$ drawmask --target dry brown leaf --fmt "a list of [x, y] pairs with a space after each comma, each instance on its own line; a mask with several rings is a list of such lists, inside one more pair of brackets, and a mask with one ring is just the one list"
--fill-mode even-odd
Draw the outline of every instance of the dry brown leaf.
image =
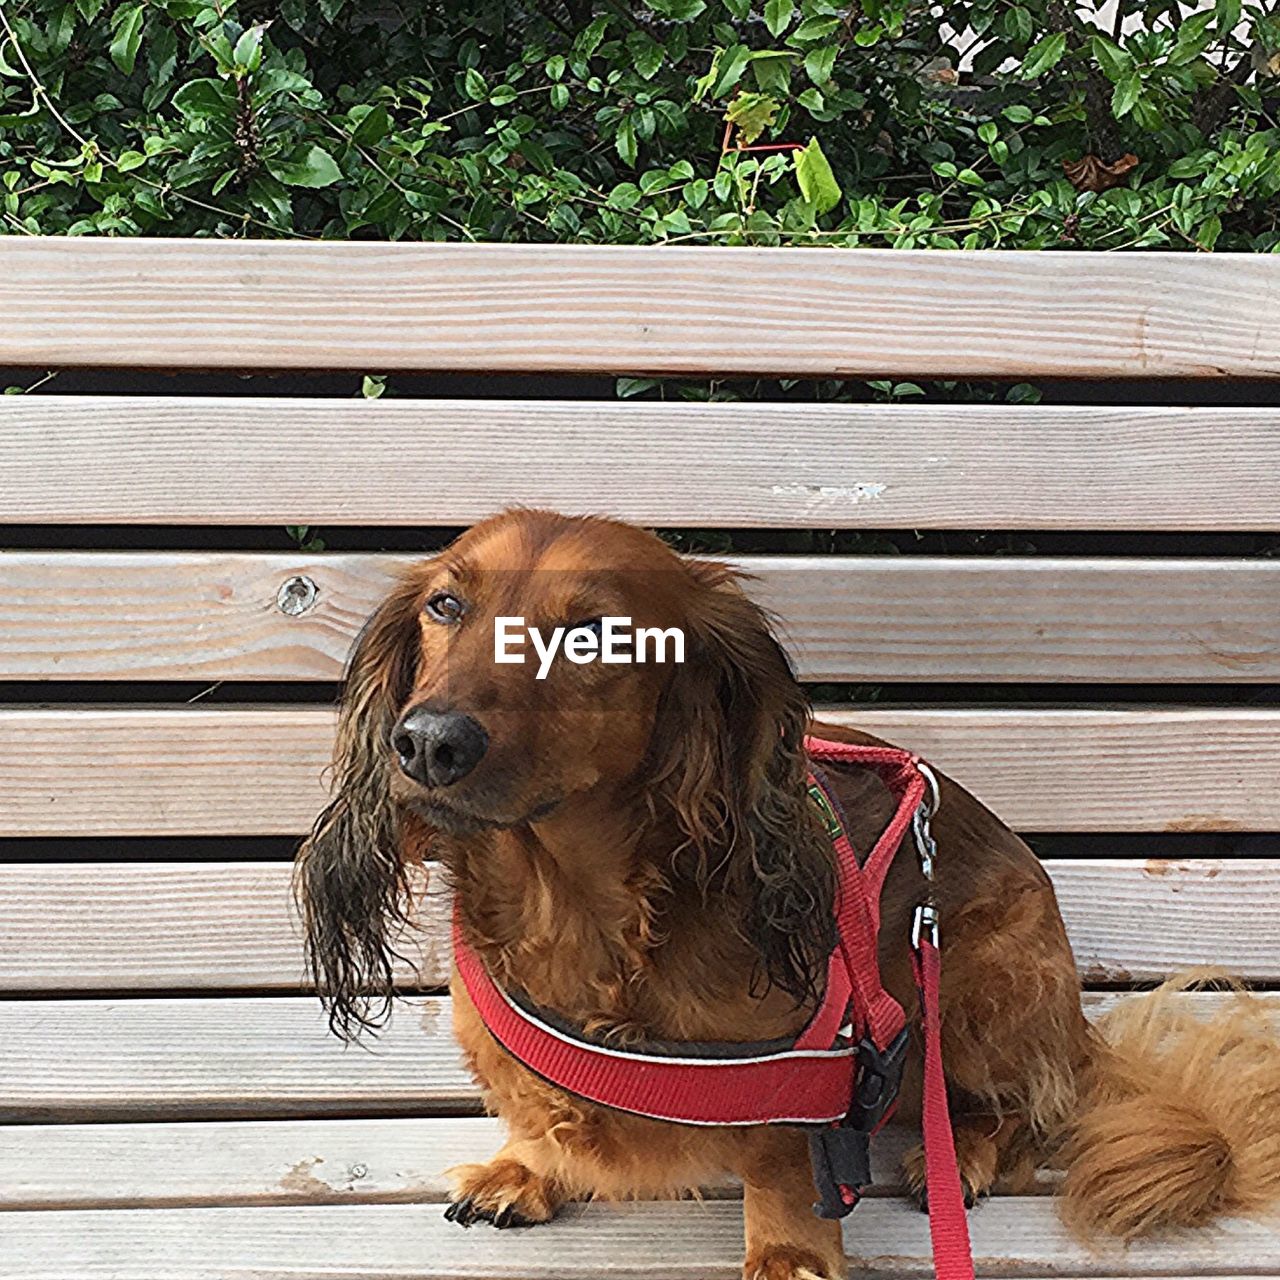
[[1127, 153], [1109, 165], [1093, 154], [1089, 154], [1076, 161], [1063, 161], [1063, 169], [1067, 178], [1078, 191], [1100, 192], [1119, 185], [1127, 174], [1139, 163], [1138, 157], [1131, 153]]
[[1263, 78], [1280, 76], [1280, 50], [1269, 52], [1256, 44], [1251, 51], [1250, 59], [1252, 67]]

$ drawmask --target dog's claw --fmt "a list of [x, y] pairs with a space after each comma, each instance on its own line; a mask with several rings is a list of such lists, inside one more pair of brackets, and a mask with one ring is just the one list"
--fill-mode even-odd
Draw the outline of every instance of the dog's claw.
[[[963, 1202], [966, 1210], [974, 1210], [988, 1198], [989, 1192], [975, 1192], [967, 1181], [962, 1181], [963, 1195]], [[927, 1215], [929, 1211], [929, 1203], [927, 1191], [921, 1191], [915, 1198], [919, 1210]]]
[[534, 1223], [518, 1210], [515, 1204], [510, 1204], [497, 1213], [492, 1220], [494, 1226], [499, 1229], [528, 1227]]
[[459, 1226], [470, 1227], [478, 1216], [473, 1201], [469, 1196], [461, 1200], [449, 1203], [445, 1211], [444, 1216], [446, 1220], [456, 1222]]
[[471, 1196], [447, 1204], [443, 1215], [445, 1219], [466, 1228], [480, 1221], [485, 1221], [500, 1229], [527, 1227], [533, 1225], [533, 1221], [520, 1212], [515, 1204], [510, 1204], [498, 1210], [486, 1209], [479, 1206]]

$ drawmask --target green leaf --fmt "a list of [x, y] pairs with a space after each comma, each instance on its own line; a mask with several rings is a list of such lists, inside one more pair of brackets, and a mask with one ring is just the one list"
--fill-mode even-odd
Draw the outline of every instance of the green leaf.
[[359, 146], [375, 146], [391, 131], [391, 118], [385, 107], [378, 103], [365, 113], [353, 131], [353, 139]]
[[1026, 44], [1034, 33], [1034, 21], [1030, 12], [1024, 6], [1016, 5], [1005, 13], [1001, 24], [1004, 34], [1010, 39], [1020, 44]]
[[1030, 383], [1019, 383], [1009, 388], [1006, 394], [1006, 402], [1016, 404], [1032, 404], [1039, 403], [1042, 398], [1042, 390]]
[[557, 82], [551, 86], [549, 97], [553, 108], [560, 110], [567, 106], [570, 100], [570, 92], [568, 86]]
[[661, 385], [659, 379], [647, 378], [621, 377], [616, 380], [615, 389], [618, 398], [628, 398], [645, 392]]
[[639, 203], [641, 196], [639, 189], [634, 183], [626, 182], [617, 185], [612, 189], [607, 198], [607, 202], [610, 207], [625, 211], [632, 209]]
[[1167, 173], [1170, 178], [1182, 179], [1201, 176], [1210, 168], [1211, 161], [1209, 157], [1201, 155], [1184, 157], [1175, 161], [1169, 166]]
[[757, 86], [762, 91], [784, 98], [790, 91], [791, 70], [795, 55], [789, 51], [778, 50], [776, 51], [757, 51], [752, 54], [750, 64]]
[[140, 4], [120, 9], [113, 18], [113, 25], [116, 33], [110, 45], [110, 57], [117, 67], [124, 75], [132, 75], [141, 41], [145, 8]]
[[732, 101], [726, 111], [726, 118], [737, 127], [743, 144], [750, 145], [763, 133], [765, 129], [773, 124], [780, 106], [778, 101], [764, 94], [743, 92]]
[[1150, 131], [1157, 131], [1163, 128], [1165, 123], [1164, 117], [1158, 106], [1145, 94], [1137, 98], [1133, 108], [1134, 118], [1141, 128]]
[[260, 72], [254, 79], [254, 87], [255, 95], [264, 101], [277, 94], [286, 92], [299, 93], [311, 89], [311, 82], [303, 75], [281, 67], [272, 67]]
[[1113, 92], [1111, 105], [1113, 114], [1117, 119], [1121, 119], [1131, 111], [1141, 95], [1142, 83], [1137, 70], [1128, 73], [1118, 81]]
[[143, 154], [135, 150], [126, 150], [117, 157], [116, 168], [121, 173], [126, 173], [145, 165], [147, 157]]
[[463, 91], [470, 100], [478, 102], [484, 100], [489, 96], [485, 80], [482, 74], [473, 67], [467, 67], [464, 73], [463, 82]]
[[680, 23], [690, 22], [706, 10], [705, 0], [645, 0], [647, 7], [667, 18]]
[[340, 180], [342, 176], [340, 169], [331, 155], [319, 146], [313, 145], [294, 154], [289, 161], [268, 163], [268, 167], [272, 175], [287, 186], [314, 188], [326, 187]]
[[1050, 69], [1062, 58], [1066, 50], [1066, 33], [1057, 32], [1045, 37], [1032, 46], [1024, 59], [1021, 70], [1023, 77], [1027, 79], [1033, 79]]
[[811, 80], [817, 85], [825, 85], [831, 78], [838, 50], [835, 45], [826, 45], [813, 48], [806, 53], [804, 60], [804, 67]]
[[1015, 124], [1027, 123], [1033, 119], [1033, 113], [1029, 107], [1021, 104], [1013, 104], [1004, 108], [1002, 113], [1006, 119]]
[[1099, 66], [1108, 79], [1114, 83], [1133, 68], [1133, 60], [1131, 55], [1103, 35], [1095, 35], [1092, 39], [1092, 49]]
[[1195, 238], [1203, 248], [1212, 251], [1223, 229], [1220, 217], [1213, 215], [1204, 222], [1196, 231]]
[[979, 139], [988, 145], [995, 141], [998, 135], [998, 127], [993, 121], [986, 121], [979, 125], [977, 132]]
[[739, 44], [726, 49], [721, 54], [718, 60], [715, 79], [711, 91], [712, 98], [723, 96], [738, 83], [748, 64], [750, 53], [746, 46]]
[[153, 27], [148, 44], [148, 63], [151, 85], [165, 85], [171, 80], [177, 63], [178, 45], [177, 35], [172, 27], [161, 25], [158, 29]]
[[92, 22], [98, 15], [104, 6], [105, 0], [76, 0], [76, 7], [87, 22]]
[[767, 0], [764, 10], [765, 23], [771, 35], [775, 37], [779, 36], [789, 25], [794, 15], [794, 0]]
[[374, 400], [382, 396], [386, 389], [386, 375], [376, 376], [365, 375], [362, 379], [361, 392], [364, 399]]
[[840, 201], [842, 192], [818, 139], [814, 137], [804, 149], [794, 153], [794, 163], [797, 182], [802, 196], [807, 202], [813, 205], [819, 214], [825, 213], [834, 208]]
[[667, 185], [669, 181], [669, 175], [667, 169], [654, 169], [642, 174], [639, 185], [642, 194], [651, 195], [656, 191]]
[[231, 91], [223, 81], [209, 78], [188, 81], [177, 90], [172, 99], [174, 107], [185, 117], [196, 119], [227, 117], [234, 109], [234, 98]]
[[12, 64], [5, 57], [5, 47], [8, 42], [7, 39], [0, 42], [0, 75], [4, 75], [16, 79], [23, 79], [26, 73]]
[[824, 39], [830, 35], [838, 28], [840, 19], [832, 17], [816, 17], [805, 18], [788, 39], [788, 43], [806, 43]]
[[262, 57], [262, 43], [264, 28], [260, 26], [251, 26], [243, 32], [236, 42], [233, 52], [233, 60], [237, 67], [251, 74], [260, 68]]
[[624, 163], [630, 166], [635, 166], [638, 154], [638, 146], [634, 124], [632, 119], [629, 115], [620, 124], [615, 140], [615, 149]]
[[648, 80], [654, 77], [662, 65], [664, 54], [663, 46], [653, 39], [646, 31], [634, 30], [627, 35], [626, 44], [636, 70], [641, 77]]
[[1176, 41], [1173, 49], [1168, 56], [1168, 63], [1172, 66], [1182, 66], [1193, 61], [1201, 55], [1214, 38], [1214, 32], [1210, 29], [1215, 17], [1214, 12], [1203, 12], [1186, 19], [1180, 24]]
[[287, 191], [280, 183], [268, 176], [260, 174], [249, 183], [248, 192], [250, 203], [261, 210], [271, 220], [281, 225], [288, 225], [292, 217], [291, 199]]
[[575, 41], [574, 47], [579, 56], [585, 59], [590, 58], [598, 48], [603, 39], [609, 23], [609, 15], [603, 15], [598, 17], [587, 27], [581, 32]]

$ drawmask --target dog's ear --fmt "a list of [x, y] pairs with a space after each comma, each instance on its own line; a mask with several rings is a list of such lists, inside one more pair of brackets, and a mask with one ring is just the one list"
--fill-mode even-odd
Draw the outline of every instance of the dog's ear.
[[293, 887], [305, 927], [307, 964], [327, 1010], [331, 1029], [345, 1040], [354, 1039], [364, 1029], [381, 1025], [389, 1014], [392, 991], [393, 937], [406, 923], [407, 888], [397, 814], [389, 793], [391, 758], [389, 740], [394, 724], [412, 689], [417, 665], [419, 592], [409, 580], [398, 585], [365, 624], [353, 648], [346, 672], [333, 761], [333, 796], [299, 851]]
[[817, 994], [834, 940], [835, 862], [829, 839], [807, 794], [808, 766], [803, 744], [811, 708], [765, 611], [745, 595], [736, 572], [720, 563], [685, 561], [691, 585], [684, 664], [675, 666], [657, 715], [650, 765], [656, 795], [675, 815], [686, 841], [679, 857], [693, 860], [695, 875], [708, 891], [722, 890], [740, 905], [740, 932], [752, 944], [768, 979], [800, 1000]]

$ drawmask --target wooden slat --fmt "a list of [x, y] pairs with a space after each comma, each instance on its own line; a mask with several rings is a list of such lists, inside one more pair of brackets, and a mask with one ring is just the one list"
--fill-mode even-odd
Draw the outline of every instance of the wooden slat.
[[444, 1170], [458, 1163], [488, 1158], [503, 1142], [503, 1129], [497, 1120], [480, 1116], [463, 1118], [335, 1119], [67, 1125], [23, 1125], [0, 1130], [8, 1172], [0, 1184], [0, 1209], [261, 1204], [271, 1203], [438, 1202], [446, 1197]]
[[[877, 706], [820, 713], [830, 720], [857, 725], [918, 751], [972, 789], [1015, 828], [1031, 831], [1280, 830], [1280, 792], [1265, 783], [1280, 770], [1280, 710], [1269, 708], [894, 709]], [[296, 834], [306, 829], [326, 798], [320, 777], [330, 754], [333, 717], [326, 707], [226, 707], [199, 708], [0, 708], [0, 836], [231, 834]]]
[[474, 1107], [479, 1099], [450, 1033], [447, 998], [412, 998], [399, 1005], [390, 1031], [367, 1045], [345, 1048], [328, 1033], [319, 1003], [312, 996], [202, 999], [20, 1000], [0, 1003], [0, 1119], [109, 1119], [300, 1114], [395, 1114], [455, 1111]]
[[[0, 864], [0, 990], [48, 991], [300, 989], [303, 980], [300, 934], [290, 898], [290, 865], [282, 863], [74, 863], [66, 864]], [[1188, 966], [1218, 964], [1252, 982], [1280, 982], [1280, 940], [1272, 930], [1240, 928], [1240, 920], [1260, 902], [1280, 901], [1280, 861], [1241, 859], [1156, 861], [1086, 860], [1048, 863], [1084, 980], [1109, 983], [1161, 978]], [[400, 971], [405, 987], [439, 988], [446, 982], [449, 962], [448, 896], [440, 889], [424, 897], [420, 930], [398, 945], [412, 962]]]
[[[306, 987], [300, 927], [291, 897], [292, 864], [280, 862], [182, 863], [136, 862], [128, 863], [0, 864], [0, 990], [47, 991], [102, 990], [300, 990]], [[441, 987], [447, 982], [450, 959], [449, 897], [436, 888], [420, 898], [419, 929], [396, 943], [407, 961], [398, 971], [405, 986]]]
[[1117, 254], [1092, 263], [1078, 254], [679, 247], [675, 248], [157, 240], [147, 241], [10, 237], [0, 247], [0, 363], [50, 367], [103, 364], [172, 367], [539, 370], [683, 374], [721, 372], [857, 377], [893, 374], [1022, 377], [1031, 373], [1095, 377], [1280, 375], [1280, 264], [1265, 255]]
[[[1280, 679], [1280, 562], [1235, 560], [1041, 559], [751, 556], [737, 558], [744, 571], [759, 576], [752, 592], [781, 617], [802, 678], [815, 681], [920, 681], [1265, 682]], [[396, 573], [418, 557], [363, 555], [269, 555], [210, 553], [88, 553], [0, 552], [0, 679], [337, 679], [351, 640]], [[314, 604], [296, 616], [278, 606], [285, 586], [302, 576], [318, 590]]]
[[819, 711], [829, 721], [860, 727], [917, 751], [975, 792], [1010, 825], [1025, 831], [1271, 830], [1280, 826], [1280, 798], [1258, 783], [1280, 750], [1280, 713], [1258, 708], [1114, 708], [1088, 709], [883, 709]]
[[1251, 859], [1229, 860], [1188, 859], [1135, 862], [1088, 860], [1047, 863], [1083, 981], [1101, 983], [1159, 980], [1192, 966], [1219, 966], [1252, 982], [1280, 981], [1280, 937], [1251, 938], [1257, 931], [1240, 926], [1262, 903], [1280, 903], [1280, 860]]
[[644, 525], [771, 527], [885, 527], [1273, 530], [1280, 527], [1280, 410], [1272, 408], [714, 403], [620, 401], [378, 400], [31, 396], [0, 399], [0, 509], [6, 521], [26, 523], [445, 525], [470, 523], [511, 504], [615, 515]]
[[[0, 1130], [8, 1173], [0, 1185], [0, 1210], [198, 1205], [438, 1202], [448, 1197], [444, 1171], [458, 1163], [487, 1160], [502, 1144], [505, 1129], [497, 1119], [478, 1116], [462, 1118], [259, 1120], [81, 1125], [22, 1125]], [[873, 1195], [901, 1194], [901, 1157], [920, 1139], [905, 1127], [892, 1126], [875, 1137], [872, 1145]], [[736, 1198], [741, 1187], [727, 1178], [700, 1189], [705, 1197]], [[1037, 1186], [1041, 1193], [1052, 1190], [1054, 1175], [1044, 1172]]]
[[[463, 1069], [451, 1031], [448, 997], [410, 997], [399, 1004], [388, 1028], [367, 1047], [344, 1047], [326, 1031], [318, 1002], [311, 996], [0, 1001], [0, 1120], [240, 1118], [268, 1115], [383, 1115], [455, 1112], [478, 1105], [477, 1089]], [[1220, 1007], [1222, 996], [1197, 994], [1183, 997], [1187, 1007], [1203, 1014]], [[1093, 1015], [1125, 997], [1092, 993], [1085, 1005]], [[1280, 1015], [1280, 995], [1261, 996]]]
[[[62, 1211], [0, 1214], [0, 1276], [8, 1280], [121, 1280], [210, 1280], [242, 1275], [261, 1280], [388, 1280], [512, 1280], [599, 1280], [740, 1280], [742, 1257], [742, 1212], [734, 1202], [598, 1204], [567, 1209], [554, 1224], [527, 1231], [462, 1230], [444, 1220], [439, 1206], [391, 1205], [217, 1209]], [[1050, 1200], [993, 1199], [971, 1217], [976, 1270], [983, 1277], [1280, 1276], [1280, 1233], [1274, 1225], [1229, 1220], [1216, 1228], [1123, 1249], [1116, 1245], [1087, 1247], [1069, 1238]], [[902, 1200], [871, 1200], [846, 1220], [844, 1237], [852, 1274], [891, 1280], [933, 1276], [927, 1218]]]

